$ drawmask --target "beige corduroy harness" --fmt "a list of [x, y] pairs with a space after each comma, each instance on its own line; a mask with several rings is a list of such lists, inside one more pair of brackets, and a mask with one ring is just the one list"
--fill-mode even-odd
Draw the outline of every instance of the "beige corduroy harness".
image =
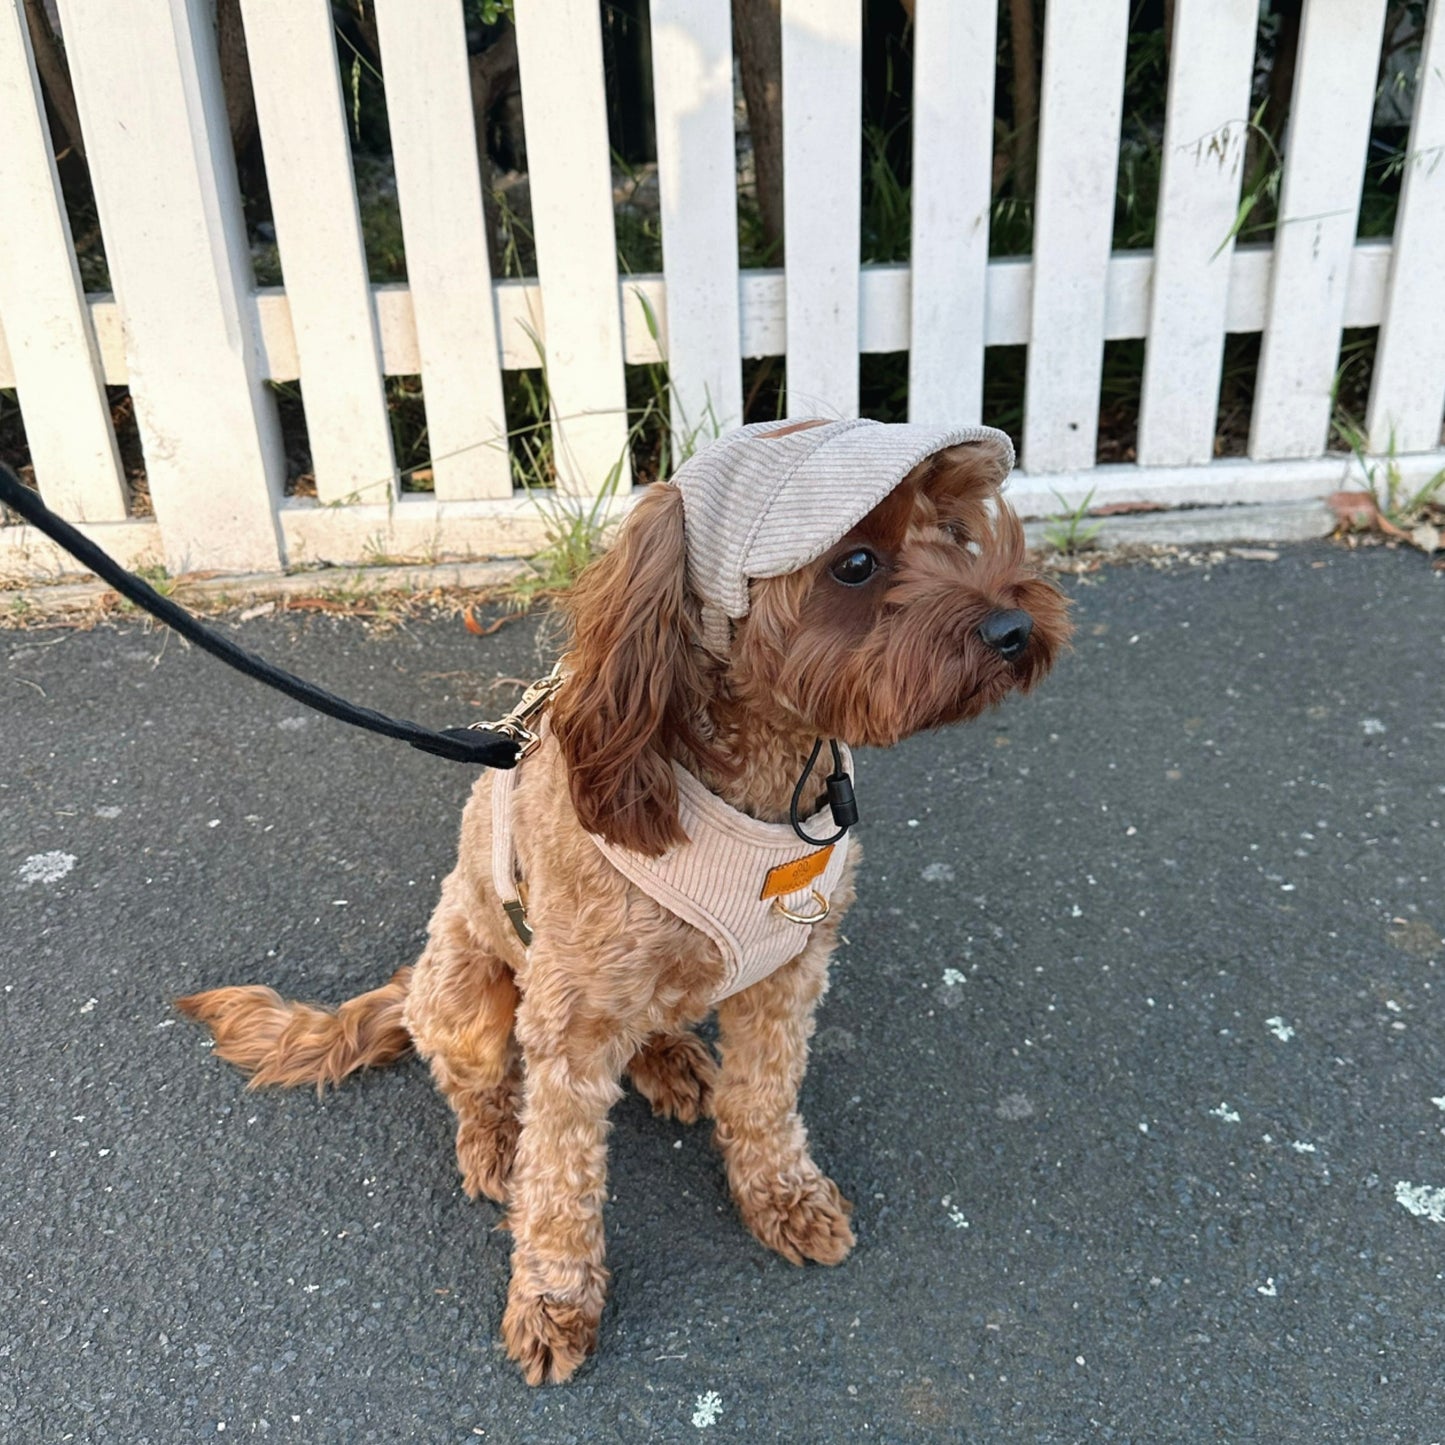
[[[712, 1002], [728, 997], [767, 976], [800, 952], [811, 934], [811, 921], [824, 916], [848, 860], [849, 834], [822, 850], [803, 843], [788, 825], [760, 822], [732, 808], [675, 763], [680, 820], [689, 840], [655, 860], [611, 844], [598, 835], [590, 835], [599, 850], [618, 871], [667, 910], [712, 938], [722, 954], [728, 972]], [[515, 924], [519, 922], [521, 888], [512, 827], [512, 798], [518, 769], [494, 775], [492, 805], [494, 887]], [[815, 836], [828, 829], [832, 821], [825, 809], [804, 826]], [[851, 771], [851, 760], [844, 749], [844, 766]]]

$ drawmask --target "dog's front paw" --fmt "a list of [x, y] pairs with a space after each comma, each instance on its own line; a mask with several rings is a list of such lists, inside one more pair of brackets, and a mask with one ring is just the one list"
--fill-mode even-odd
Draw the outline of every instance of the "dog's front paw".
[[718, 1070], [714, 1056], [703, 1041], [690, 1032], [654, 1037], [639, 1050], [628, 1066], [628, 1073], [638, 1092], [651, 1104], [654, 1115], [676, 1118], [680, 1123], [691, 1124], [709, 1113]]
[[578, 1302], [544, 1294], [522, 1285], [514, 1278], [502, 1324], [502, 1333], [508, 1356], [520, 1366], [528, 1385], [565, 1382], [596, 1347], [602, 1300]]
[[848, 1222], [853, 1207], [833, 1182], [808, 1160], [802, 1165], [772, 1179], [757, 1179], [741, 1183], [734, 1181], [734, 1196], [745, 1222], [759, 1241], [798, 1266], [806, 1259], [830, 1266], [842, 1262], [856, 1242]]

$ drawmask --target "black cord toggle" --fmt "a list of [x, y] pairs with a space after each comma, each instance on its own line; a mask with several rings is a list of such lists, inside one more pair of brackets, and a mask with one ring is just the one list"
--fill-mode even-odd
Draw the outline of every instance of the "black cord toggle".
[[823, 740], [820, 736], [814, 745], [793, 793], [790, 808], [790, 824], [799, 838], [813, 846], [828, 846], [842, 838], [849, 828], [857, 823], [859, 815], [851, 778], [844, 770], [839, 745], [836, 739], [830, 740], [834, 771], [825, 781], [827, 798], [833, 819], [839, 830], [831, 837], [820, 839], [811, 836], [802, 829], [799, 813], [801, 796], [821, 751]]

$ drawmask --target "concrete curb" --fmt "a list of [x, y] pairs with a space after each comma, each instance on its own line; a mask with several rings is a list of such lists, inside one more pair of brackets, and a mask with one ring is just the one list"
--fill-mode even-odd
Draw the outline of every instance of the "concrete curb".
[[[482, 592], [505, 586], [526, 573], [526, 562], [515, 559], [493, 559], [488, 561], [358, 567], [325, 567], [292, 574], [259, 573], [177, 579], [172, 596], [225, 606], [314, 595], [407, 593], [418, 594], [439, 589]], [[1187, 547], [1249, 543], [1287, 543], [1319, 539], [1331, 533], [1337, 521], [1328, 507], [1319, 502], [1212, 507], [1131, 513], [1081, 520], [1081, 529], [1103, 524], [1090, 550], [1107, 555], [1112, 550], [1150, 545]], [[55, 615], [89, 611], [114, 593], [101, 582], [62, 581], [0, 592], [0, 610]], [[1067, 524], [1041, 520], [1024, 524], [1029, 547], [1048, 550], [1048, 535]]]

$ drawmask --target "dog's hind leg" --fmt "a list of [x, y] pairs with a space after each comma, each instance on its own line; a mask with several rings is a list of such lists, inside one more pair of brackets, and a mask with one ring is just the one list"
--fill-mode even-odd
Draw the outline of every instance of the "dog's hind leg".
[[714, 1100], [716, 1137], [723, 1154], [731, 1191], [745, 1222], [760, 1241], [797, 1265], [807, 1258], [826, 1265], [841, 1262], [855, 1242], [847, 1219], [852, 1207], [811, 1158], [796, 1099], [805, 1070], [814, 1009], [825, 988], [827, 961], [837, 926], [831, 921], [816, 928], [813, 940], [797, 958], [759, 982], [718, 1004], [722, 1068]]
[[398, 970], [387, 985], [351, 999], [334, 1010], [286, 1001], [270, 987], [254, 986], [220, 988], [175, 1000], [178, 1010], [207, 1025], [214, 1035], [216, 1055], [250, 1072], [252, 1087], [335, 1084], [355, 1070], [388, 1064], [410, 1051], [411, 1039], [401, 1020], [412, 972], [410, 967]]
[[673, 1118], [688, 1125], [709, 1114], [717, 1075], [717, 1064], [708, 1046], [692, 1032], [676, 1032], [652, 1035], [631, 1059], [626, 1070], [634, 1087], [651, 1104], [654, 1115]]
[[518, 995], [509, 965], [476, 937], [461, 907], [445, 891], [430, 924], [428, 942], [416, 969], [404, 1020], [419, 1053], [428, 1061], [435, 1081], [457, 1116], [456, 1154], [466, 1193], [505, 1203], [517, 1138], [522, 1067], [512, 1033]]

